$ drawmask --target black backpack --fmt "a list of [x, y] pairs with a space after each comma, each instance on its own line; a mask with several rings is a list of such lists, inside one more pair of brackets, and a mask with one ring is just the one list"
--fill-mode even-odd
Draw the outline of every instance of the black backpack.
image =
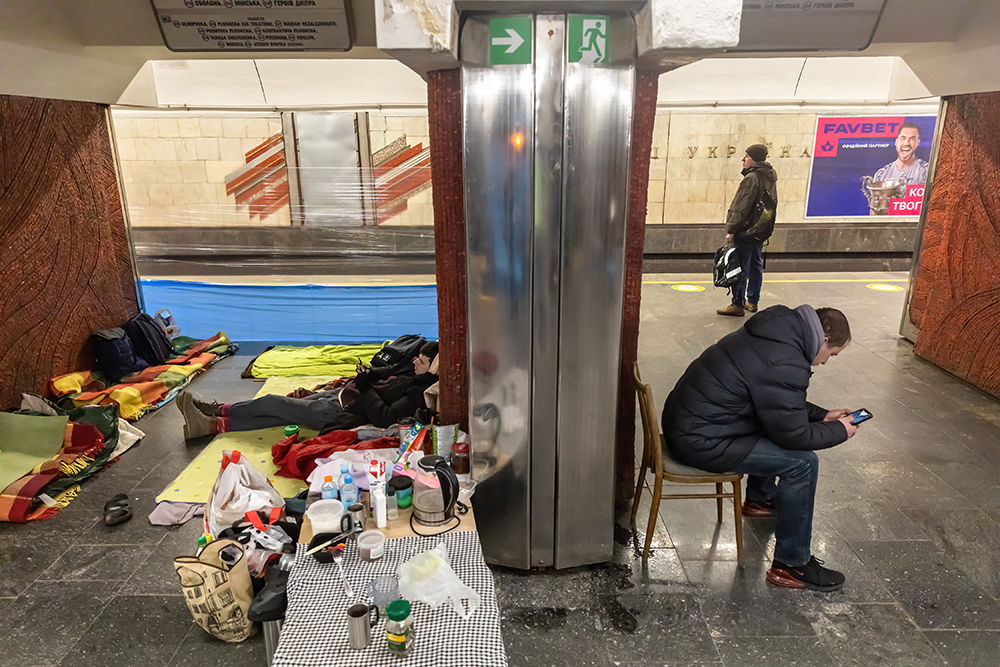
[[754, 209], [749, 216], [747, 228], [734, 236], [742, 242], [753, 244], [761, 244], [767, 241], [773, 232], [775, 223], [777, 201], [762, 187], [762, 193]]
[[163, 365], [171, 356], [173, 352], [173, 347], [164, 329], [149, 314], [141, 313], [123, 325], [124, 330], [131, 340], [136, 353], [151, 366]]
[[372, 368], [379, 368], [379, 377], [386, 377], [390, 375], [405, 374], [412, 371], [412, 360], [418, 355], [421, 348], [427, 341], [424, 337], [413, 334], [406, 334], [385, 345], [382, 349], [373, 356], [371, 363]]
[[97, 366], [108, 381], [110, 385], [117, 384], [124, 378], [148, 368], [147, 362], [136, 354], [131, 341], [122, 328], [115, 328], [96, 331], [90, 338]]
[[713, 273], [715, 286], [730, 288], [738, 284], [742, 281], [744, 276], [738, 252], [733, 245], [724, 245], [716, 251], [714, 267]]

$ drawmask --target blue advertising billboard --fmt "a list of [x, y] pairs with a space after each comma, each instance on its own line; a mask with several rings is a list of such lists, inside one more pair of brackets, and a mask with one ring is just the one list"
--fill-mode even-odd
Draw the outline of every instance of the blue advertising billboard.
[[926, 181], [936, 119], [934, 115], [913, 116], [860, 116], [818, 117], [805, 217], [845, 217], [878, 215], [919, 216]]

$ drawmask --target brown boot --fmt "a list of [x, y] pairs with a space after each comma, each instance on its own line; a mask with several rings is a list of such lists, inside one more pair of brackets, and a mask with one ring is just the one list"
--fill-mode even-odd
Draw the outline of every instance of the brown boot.
[[183, 433], [186, 440], [217, 434], [217, 420], [203, 413], [194, 406], [192, 396], [186, 392], [181, 392], [177, 397], [176, 401], [184, 419]]
[[746, 311], [752, 313], [756, 313], [758, 310], [758, 305], [755, 303], [747, 302], [745, 308]]
[[738, 317], [744, 317], [745, 312], [744, 308], [732, 304], [724, 308], [715, 311], [720, 315]]

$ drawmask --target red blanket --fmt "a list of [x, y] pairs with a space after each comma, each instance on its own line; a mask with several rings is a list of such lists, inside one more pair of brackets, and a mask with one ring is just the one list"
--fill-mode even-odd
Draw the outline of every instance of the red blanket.
[[366, 450], [392, 448], [399, 448], [400, 440], [395, 437], [385, 437], [375, 440], [357, 442], [357, 432], [339, 430], [299, 442], [298, 435], [293, 435], [272, 445], [272, 459], [279, 468], [276, 474], [281, 476], [306, 480], [316, 467], [316, 459], [329, 457], [335, 453], [349, 450]]

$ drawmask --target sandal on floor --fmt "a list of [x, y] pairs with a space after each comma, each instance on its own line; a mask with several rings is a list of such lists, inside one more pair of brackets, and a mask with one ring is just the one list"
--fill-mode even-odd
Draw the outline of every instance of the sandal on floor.
[[123, 523], [131, 519], [133, 515], [127, 494], [122, 493], [114, 496], [105, 503], [103, 521], [106, 526], [113, 526]]

